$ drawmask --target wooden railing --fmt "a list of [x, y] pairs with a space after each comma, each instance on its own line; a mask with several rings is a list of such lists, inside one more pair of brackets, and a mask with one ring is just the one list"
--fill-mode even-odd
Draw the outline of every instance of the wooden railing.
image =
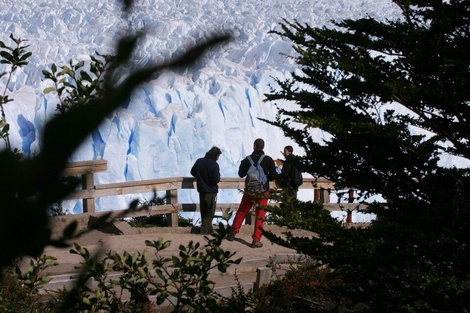
[[[107, 171], [107, 160], [91, 160], [93, 161], [72, 162], [67, 164], [67, 166], [63, 173], [64, 176], [81, 176], [82, 180], [82, 190], [92, 190], [95, 188], [94, 181], [94, 173]], [[83, 212], [95, 212], [95, 204], [94, 197], [80, 197], [80, 199], [83, 199]]]
[[[136, 216], [160, 214], [167, 214], [168, 226], [178, 226], [178, 213], [182, 212], [199, 211], [199, 204], [178, 202], [178, 190], [189, 189], [196, 189], [196, 180], [192, 177], [174, 177], [137, 181], [133, 181], [95, 185], [94, 182], [94, 173], [106, 171], [107, 167], [107, 161], [103, 160], [94, 161], [74, 162], [69, 164], [64, 172], [64, 175], [82, 175], [82, 189], [77, 190], [68, 195], [64, 200], [83, 199], [83, 213], [95, 214], [95, 199], [101, 197], [136, 194], [150, 193], [161, 191], [166, 191], [166, 204], [153, 206], [149, 207], [149, 211], [132, 213], [128, 216]], [[347, 222], [351, 222], [351, 212], [359, 207], [359, 203], [353, 203], [353, 190], [349, 191], [348, 203], [330, 203], [330, 191], [335, 189], [334, 182], [328, 180], [323, 178], [304, 178], [304, 182], [298, 189], [308, 189], [312, 190], [312, 200], [317, 201], [323, 201], [325, 209], [332, 210], [343, 210], [348, 212]], [[243, 190], [244, 186], [244, 178], [222, 178], [219, 184], [219, 189]], [[217, 203], [217, 210], [224, 211], [227, 209], [237, 210], [239, 203]], [[118, 215], [124, 208], [112, 211]], [[271, 181], [271, 187], [275, 189], [275, 184]]]

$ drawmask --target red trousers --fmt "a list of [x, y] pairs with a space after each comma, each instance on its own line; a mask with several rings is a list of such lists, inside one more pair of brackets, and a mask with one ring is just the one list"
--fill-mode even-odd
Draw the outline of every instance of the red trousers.
[[[262, 236], [262, 232], [264, 225], [264, 220], [266, 212], [262, 207], [268, 205], [268, 198], [257, 198], [245, 193], [243, 196], [235, 217], [233, 222], [231, 231], [236, 235], [239, 231], [241, 226], [248, 213], [254, 204], [258, 204], [260, 206], [256, 208], [256, 216], [254, 224], [254, 232], [251, 238], [255, 241], [259, 241]], [[262, 193], [265, 195], [269, 195], [269, 191]]]

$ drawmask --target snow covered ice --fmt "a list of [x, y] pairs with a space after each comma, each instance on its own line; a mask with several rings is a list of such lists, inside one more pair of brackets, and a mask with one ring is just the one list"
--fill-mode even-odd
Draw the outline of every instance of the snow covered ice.
[[[329, 25], [331, 20], [362, 17], [367, 14], [380, 18], [393, 17], [399, 12], [390, 0], [320, 0], [316, 1], [300, 0], [244, 1], [240, 0], [210, 1], [206, 0], [137, 1], [132, 13], [127, 15], [122, 12], [117, 1], [105, 0], [94, 1], [80, 0], [5, 0], [0, 3], [0, 25], [3, 31], [0, 35], [0, 40], [10, 44], [9, 34], [28, 41], [31, 53], [30, 64], [17, 72], [8, 87], [8, 93], [14, 101], [6, 105], [6, 117], [11, 126], [10, 135], [12, 146], [18, 148], [29, 158], [41, 150], [41, 131], [46, 122], [54, 115], [57, 101], [53, 94], [44, 95], [42, 91], [48, 86], [41, 73], [43, 69], [49, 69], [51, 64], [64, 65], [70, 60], [85, 60], [97, 51], [102, 54], [112, 54], [115, 40], [126, 32], [146, 31], [133, 58], [138, 67], [168, 58], [178, 53], [178, 49], [195, 43], [216, 30], [229, 30], [235, 38], [233, 42], [213, 50], [188, 70], [181, 73], [167, 73], [143, 86], [133, 94], [129, 102], [115, 112], [94, 132], [69, 161], [100, 159], [108, 160], [108, 171], [94, 176], [97, 184], [171, 177], [188, 176], [191, 165], [213, 145], [219, 146], [223, 152], [219, 161], [222, 177], [237, 177], [237, 170], [241, 160], [252, 151], [252, 143], [258, 136], [266, 140], [265, 152], [275, 158], [281, 157], [280, 151], [285, 145], [294, 144], [278, 129], [258, 120], [258, 118], [273, 119], [276, 113], [274, 103], [264, 103], [264, 95], [274, 82], [272, 77], [285, 78], [296, 67], [284, 54], [293, 54], [292, 45], [270, 31], [278, 28], [283, 19], [294, 20], [314, 26]], [[105, 197], [97, 199], [97, 211], [126, 208], [133, 196], [123, 197]], [[237, 202], [242, 196], [236, 191], [221, 191], [218, 202]], [[197, 202], [197, 192], [189, 191], [178, 196], [180, 202]], [[80, 201], [69, 204], [71, 212], [81, 212]], [[4, 91], [6, 80], [4, 76], [0, 81], [0, 90]], [[300, 196], [310, 200], [313, 195], [301, 192]], [[303, 154], [300, 150], [294, 145], [294, 153]]]

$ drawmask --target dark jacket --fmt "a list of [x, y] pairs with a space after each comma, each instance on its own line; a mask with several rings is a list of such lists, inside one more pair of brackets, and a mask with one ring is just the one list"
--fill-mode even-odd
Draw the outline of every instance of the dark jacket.
[[278, 178], [278, 181], [280, 181], [281, 188], [285, 188], [287, 187], [292, 188], [297, 190], [299, 186], [297, 186], [293, 183], [295, 166], [293, 164], [297, 158], [298, 157], [292, 154], [288, 156], [287, 156], [285, 161], [283, 164], [282, 168], [281, 173]]
[[[275, 164], [273, 160], [270, 156], [266, 155], [265, 156], [260, 164], [263, 169], [267, 177], [268, 181], [266, 182], [265, 189], [268, 190], [269, 188], [269, 181], [273, 181], [276, 180], [277, 176], [276, 168]], [[239, 167], [238, 174], [241, 177], [246, 177], [250, 164], [249, 160], [245, 157], [241, 162]], [[265, 152], [262, 150], [255, 150], [250, 156], [255, 164]]]
[[197, 160], [191, 169], [191, 175], [196, 178], [197, 184], [197, 191], [200, 193], [218, 193], [218, 184], [220, 181], [220, 169], [218, 164], [215, 160], [210, 158], [204, 157]]

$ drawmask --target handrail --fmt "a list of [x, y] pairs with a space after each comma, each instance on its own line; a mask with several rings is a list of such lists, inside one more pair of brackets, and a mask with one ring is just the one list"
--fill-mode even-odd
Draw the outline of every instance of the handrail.
[[[146, 193], [156, 191], [162, 191], [184, 189], [196, 189], [196, 182], [195, 178], [189, 177], [167, 177], [169, 178], [164, 178], [136, 181], [131, 181], [97, 185], [92, 188], [87, 189], [77, 190], [68, 195], [64, 200], [91, 198], [129, 194]], [[330, 189], [334, 189], [334, 183], [326, 179], [320, 178], [305, 178], [303, 183], [298, 189], [322, 189], [326, 190]], [[220, 189], [238, 189], [240, 190], [244, 188], [244, 178], [222, 178], [218, 185]], [[275, 188], [274, 182], [270, 182], [270, 187]]]
[[[101, 160], [70, 163], [64, 173], [68, 175], [81, 175], [84, 182], [81, 189], [77, 189], [64, 198], [63, 200], [83, 199], [83, 213], [95, 214], [95, 199], [99, 197], [114, 196], [134, 194], [151, 193], [155, 191], [166, 191], [166, 204], [150, 207], [148, 212], [138, 213], [132, 215], [163, 214], [167, 214], [169, 226], [177, 226], [178, 222], [178, 213], [184, 211], [199, 211], [199, 204], [183, 204], [178, 202], [178, 190], [183, 189], [196, 189], [196, 179], [192, 177], [173, 177], [136, 181], [122, 182], [94, 185], [94, 173], [106, 171], [107, 167], [107, 161]], [[309, 189], [313, 190], [312, 200], [317, 201], [322, 201], [326, 209], [333, 210], [346, 210], [350, 221], [350, 211], [359, 207], [359, 203], [352, 203], [352, 195], [350, 195], [349, 203], [330, 203], [329, 192], [335, 189], [335, 185], [332, 181], [322, 178], [304, 178], [303, 183], [298, 189]], [[219, 189], [232, 189], [243, 190], [245, 181], [244, 178], [222, 178], [219, 184]], [[229, 208], [237, 210], [238, 203], [218, 203], [218, 208], [222, 209]], [[270, 182], [270, 187], [274, 189], [276, 187], [274, 182]], [[112, 212], [115, 213], [122, 212], [121, 209]]]
[[69, 162], [63, 172], [63, 176], [81, 175], [86, 174], [90, 174], [99, 172], [103, 172], [107, 170], [107, 160], [93, 160], [91, 161]]

